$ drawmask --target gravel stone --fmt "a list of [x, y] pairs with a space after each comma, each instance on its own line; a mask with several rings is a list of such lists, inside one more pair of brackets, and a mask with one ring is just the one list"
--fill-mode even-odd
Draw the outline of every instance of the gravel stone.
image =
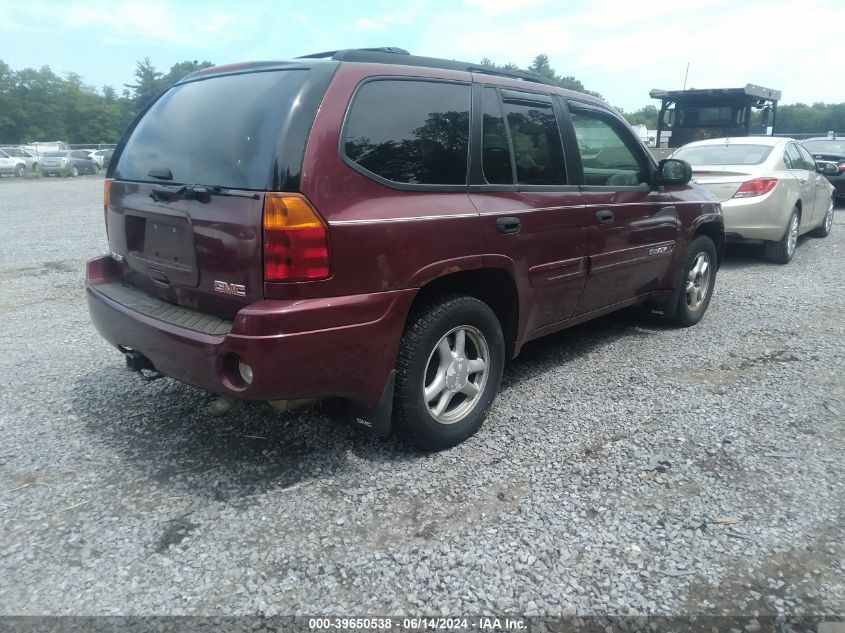
[[[707, 315], [696, 328], [674, 329], [624, 312], [533, 342], [505, 371], [502, 391], [481, 431], [461, 446], [436, 454], [421, 454], [398, 438], [378, 439], [345, 424], [341, 405], [332, 401], [281, 415], [258, 403], [243, 403], [224, 419], [207, 415], [210, 395], [168, 379], [146, 382], [125, 370], [122, 357], [98, 336], [88, 318], [83, 285], [85, 260], [106, 251], [100, 178], [0, 180], [0, 429], [0, 605], [13, 614], [409, 614], [651, 614], [842, 615], [845, 611], [845, 393], [842, 368], [845, 361], [845, 211], [839, 211], [829, 239], [803, 238], [790, 266], [763, 263], [758, 246], [730, 247]], [[738, 517], [736, 525], [714, 525], [713, 517]]]

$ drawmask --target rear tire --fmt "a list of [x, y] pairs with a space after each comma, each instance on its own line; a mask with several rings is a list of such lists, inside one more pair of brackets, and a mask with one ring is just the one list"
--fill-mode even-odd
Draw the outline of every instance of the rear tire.
[[409, 437], [416, 446], [424, 450], [440, 450], [454, 446], [468, 438], [480, 428], [499, 388], [504, 364], [505, 348], [501, 326], [495, 314], [488, 305], [472, 297], [460, 295], [449, 295], [435, 300], [413, 310], [407, 322], [397, 357], [393, 413], [397, 428]]
[[21, 177], [24, 175], [25, 171], [25, 166], [23, 165], [17, 165], [14, 170], [14, 176], [17, 177]]
[[674, 324], [681, 327], [687, 327], [697, 324], [701, 319], [709, 306], [716, 280], [717, 254], [715, 245], [711, 238], [705, 235], [700, 235], [693, 240], [690, 246], [679, 283], [678, 302], [673, 318]]
[[75, 177], [79, 176], [79, 171], [78, 169], [75, 165], [69, 170], [68, 175], [71, 177]]
[[783, 265], [788, 264], [793, 258], [797, 245], [798, 234], [800, 225], [800, 213], [797, 205], [793, 210], [789, 218], [783, 237], [777, 241], [768, 241], [764, 243], [764, 253], [766, 260]]
[[821, 225], [812, 231], [811, 235], [815, 237], [824, 238], [830, 234], [833, 225], [835, 204], [835, 197], [831, 197], [830, 205], [823, 220]]

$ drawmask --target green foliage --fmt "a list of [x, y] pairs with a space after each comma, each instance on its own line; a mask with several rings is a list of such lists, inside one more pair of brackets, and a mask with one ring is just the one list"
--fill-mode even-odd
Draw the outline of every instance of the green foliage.
[[505, 70], [509, 71], [518, 70], [525, 70], [539, 75], [551, 81], [557, 85], [563, 88], [589, 94], [597, 97], [602, 98], [601, 94], [586, 89], [581, 81], [572, 76], [560, 76], [551, 68], [549, 59], [546, 54], [539, 54], [534, 59], [527, 69], [522, 69], [510, 62], [504, 65], [497, 65], [488, 58], [481, 59], [480, 64], [485, 67], [496, 70]]
[[625, 113], [624, 111], [620, 110], [631, 126], [644, 125], [649, 129], [654, 130], [657, 126], [659, 110], [655, 105], [648, 105], [631, 113]]
[[50, 140], [60, 140], [72, 143], [116, 143], [139, 110], [160, 93], [190, 72], [211, 66], [211, 62], [185, 61], [173, 65], [167, 74], [160, 73], [147, 58], [138, 62], [135, 73], [135, 83], [126, 85], [120, 97], [112, 86], [104, 86], [101, 91], [83, 83], [79, 75], [72, 72], [61, 78], [45, 66], [38, 70], [27, 68], [15, 72], [0, 59], [0, 144], [14, 144]]
[[789, 105], [778, 105], [774, 129], [777, 134], [816, 134], [825, 135], [827, 131], [832, 130], [840, 134], [845, 133], [845, 102], [836, 104], [815, 103], [811, 106], [801, 103]]

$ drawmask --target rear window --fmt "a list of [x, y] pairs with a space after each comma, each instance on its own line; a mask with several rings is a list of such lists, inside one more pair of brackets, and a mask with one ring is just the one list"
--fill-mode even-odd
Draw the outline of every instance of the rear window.
[[772, 146], [766, 145], [742, 144], [732, 144], [728, 145], [708, 145], [687, 147], [679, 149], [672, 157], [682, 159], [693, 165], [755, 165], [760, 164], [766, 160], [772, 151]]
[[355, 96], [345, 127], [344, 148], [347, 158], [366, 171], [393, 182], [409, 184], [448, 185], [464, 185], [466, 181], [469, 128], [470, 88], [465, 84], [409, 80], [376, 80], [364, 84]]
[[845, 155], [845, 139], [841, 140], [816, 140], [804, 141], [803, 144], [810, 152], [828, 154], [840, 154]]
[[63, 157], [67, 156], [68, 152], [62, 151], [52, 151], [50, 152], [46, 152], [41, 155], [44, 157]]
[[152, 169], [169, 169], [173, 177], [171, 182], [245, 189], [265, 189], [273, 171], [273, 161], [280, 135], [286, 121], [300, 105], [297, 98], [309, 72], [297, 69], [259, 72], [209, 78], [176, 86], [163, 95], [143, 117], [131, 134], [115, 168], [114, 177], [121, 180], [162, 182], [148, 176]]

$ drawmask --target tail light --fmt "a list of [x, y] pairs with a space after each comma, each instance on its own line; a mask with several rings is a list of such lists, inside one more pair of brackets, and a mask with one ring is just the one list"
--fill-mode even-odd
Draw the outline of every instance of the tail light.
[[109, 178], [104, 179], [103, 186], [103, 196], [104, 214], [104, 218], [106, 226], [106, 230], [108, 231], [108, 212], [109, 200], [110, 188], [113, 180]]
[[760, 196], [769, 192], [777, 185], [778, 178], [763, 177], [753, 179], [745, 182], [739, 187], [733, 197], [736, 198], [746, 198]]
[[837, 168], [839, 172], [845, 172], [845, 161], [844, 161], [840, 163]]
[[326, 225], [304, 196], [298, 194], [272, 193], [265, 194], [263, 216], [264, 281], [294, 281], [323, 279], [330, 276], [329, 260], [328, 235]]

